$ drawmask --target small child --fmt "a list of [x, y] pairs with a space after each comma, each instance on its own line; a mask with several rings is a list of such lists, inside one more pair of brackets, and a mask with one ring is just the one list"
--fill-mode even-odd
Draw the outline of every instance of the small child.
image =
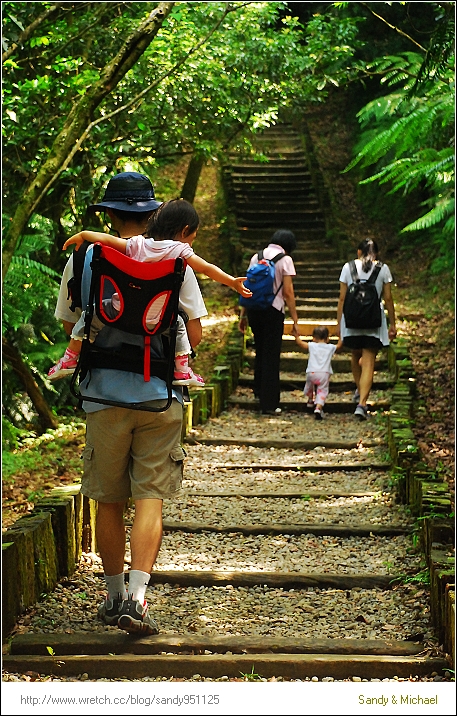
[[[242, 284], [246, 277], [233, 277], [196, 255], [191, 247], [197, 235], [199, 220], [197, 212], [189, 202], [181, 199], [175, 199], [163, 203], [151, 216], [146, 227], [146, 234], [157, 236], [156, 240], [140, 235], [127, 239], [92, 231], [83, 231], [69, 238], [63, 246], [63, 250], [75, 243], [77, 251], [84, 241], [97, 242], [115, 249], [138, 261], [153, 262], [181, 257], [197, 272], [203, 273], [214, 280], [230, 287], [245, 297], [250, 297], [253, 293]], [[205, 384], [202, 377], [194, 373], [189, 365], [189, 357], [192, 351], [183, 318], [178, 315], [178, 327], [175, 358], [174, 385], [201, 386]], [[84, 331], [84, 311], [73, 329], [69, 345], [63, 357], [48, 371], [48, 378], [52, 381], [73, 373], [76, 367]], [[150, 328], [158, 322], [165, 298], [156, 300], [150, 308], [146, 318], [146, 325]], [[120, 308], [119, 295], [115, 292], [105, 307], [108, 314], [116, 315]], [[104, 325], [95, 315], [92, 320], [90, 340], [94, 341], [96, 336]]]
[[316, 420], [323, 420], [323, 407], [329, 391], [329, 386], [330, 376], [333, 372], [331, 365], [331, 361], [334, 353], [341, 348], [329, 343], [329, 332], [327, 327], [323, 326], [319, 326], [314, 328], [312, 335], [313, 341], [308, 343], [304, 342], [298, 337], [295, 338], [297, 345], [305, 351], [309, 351], [309, 358], [306, 372], [307, 376], [304, 390], [304, 394], [308, 399], [307, 408], [314, 408], [314, 416]]

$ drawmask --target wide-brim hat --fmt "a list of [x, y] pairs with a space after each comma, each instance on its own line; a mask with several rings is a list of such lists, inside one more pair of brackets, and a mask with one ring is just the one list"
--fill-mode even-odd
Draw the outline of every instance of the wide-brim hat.
[[117, 209], [134, 213], [152, 211], [158, 208], [162, 202], [156, 200], [153, 187], [149, 178], [145, 175], [135, 172], [122, 172], [111, 178], [106, 188], [102, 201], [96, 204], [88, 206], [88, 210], [97, 211], [101, 211], [107, 208]]

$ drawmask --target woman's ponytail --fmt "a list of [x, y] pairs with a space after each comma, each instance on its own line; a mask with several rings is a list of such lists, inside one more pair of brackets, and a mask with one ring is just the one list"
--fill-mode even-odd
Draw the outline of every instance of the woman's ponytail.
[[379, 251], [378, 246], [375, 240], [369, 238], [365, 238], [358, 246], [358, 250], [361, 251], [362, 269], [365, 273], [369, 272], [372, 266], [373, 262], [377, 261]]

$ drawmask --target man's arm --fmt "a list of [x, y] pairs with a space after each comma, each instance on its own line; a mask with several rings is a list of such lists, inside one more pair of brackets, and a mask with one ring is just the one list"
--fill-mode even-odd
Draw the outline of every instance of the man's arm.
[[199, 317], [195, 319], [190, 319], [186, 324], [186, 328], [189, 340], [193, 349], [201, 342], [202, 336], [202, 327], [201, 322]]

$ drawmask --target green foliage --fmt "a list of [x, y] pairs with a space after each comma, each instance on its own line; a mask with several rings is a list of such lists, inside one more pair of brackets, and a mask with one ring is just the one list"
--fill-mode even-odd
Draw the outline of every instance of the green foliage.
[[[405, 195], [418, 191], [427, 197], [419, 205], [426, 208], [426, 212], [402, 228], [401, 233], [425, 231], [431, 251], [433, 272], [451, 268], [455, 227], [454, 214], [454, 102], [453, 70], [441, 63], [433, 71], [428, 54], [426, 72], [423, 58], [415, 53], [408, 52], [378, 59], [367, 66], [367, 70], [381, 75], [381, 84], [400, 86], [397, 90], [367, 103], [357, 115], [363, 132], [356, 148], [357, 154], [344, 171], [375, 166], [376, 172], [360, 181], [360, 185], [376, 182], [388, 187], [387, 195], [399, 192]], [[426, 73], [429, 81], [423, 80]]]

